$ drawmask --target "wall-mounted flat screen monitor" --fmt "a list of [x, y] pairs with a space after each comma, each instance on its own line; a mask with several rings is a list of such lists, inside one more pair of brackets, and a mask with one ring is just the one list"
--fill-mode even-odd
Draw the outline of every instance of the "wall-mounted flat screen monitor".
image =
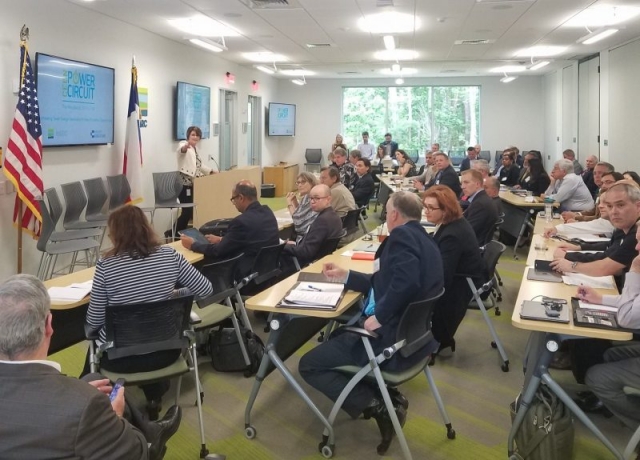
[[296, 116], [296, 105], [292, 104], [276, 103], [269, 103], [268, 116], [268, 136], [295, 136]]
[[40, 53], [36, 53], [37, 86], [42, 132], [42, 146], [98, 145], [103, 144], [110, 144], [114, 142], [114, 91], [115, 69]]
[[191, 126], [196, 126], [200, 128], [202, 132], [202, 138], [210, 138], [210, 88], [205, 86], [196, 85], [177, 81], [175, 123], [175, 140], [185, 139], [187, 129]]

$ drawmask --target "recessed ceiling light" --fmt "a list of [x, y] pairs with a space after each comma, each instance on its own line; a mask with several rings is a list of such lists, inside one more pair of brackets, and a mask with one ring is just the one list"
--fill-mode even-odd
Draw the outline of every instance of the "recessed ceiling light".
[[400, 72], [401, 68], [400, 64], [396, 63], [391, 66], [391, 70], [394, 72]]
[[540, 46], [535, 46], [521, 50], [516, 53], [516, 56], [521, 57], [540, 57], [555, 56], [565, 51], [568, 48], [564, 46], [556, 46], [538, 45]]
[[583, 43], [581, 44], [589, 45], [600, 41], [618, 32], [618, 29], [612, 28], [601, 28], [586, 35], [577, 40], [577, 43]]
[[206, 40], [201, 39], [193, 38], [188, 41], [196, 45], [206, 49], [217, 53], [227, 49], [226, 47], [220, 44]]
[[315, 75], [315, 72], [309, 70], [301, 69], [283, 69], [285, 70], [280, 70], [279, 73], [290, 76], [306, 76]]
[[386, 61], [397, 61], [412, 60], [417, 58], [418, 54], [416, 51], [404, 49], [397, 49], [393, 50], [383, 50], [379, 51], [374, 54], [375, 59]]
[[380, 70], [380, 73], [387, 75], [404, 75], [402, 76], [411, 75], [416, 73], [419, 71], [415, 68], [401, 68], [398, 72], [393, 69], [388, 68], [384, 68]]
[[358, 25], [362, 31], [377, 34], [390, 34], [411, 32], [420, 28], [421, 23], [419, 18], [410, 14], [394, 12], [393, 11], [374, 14], [363, 17], [358, 20]]
[[397, 85], [401, 85], [404, 84], [404, 79], [400, 78], [397, 78], [395, 81], [395, 82]]
[[270, 74], [274, 74], [275, 72], [275, 70], [265, 66], [259, 65], [255, 68], [265, 73]]
[[261, 62], [265, 63], [280, 62], [289, 60], [283, 55], [270, 52], [251, 52], [249, 53], [243, 53], [242, 56], [247, 59], [254, 62]]
[[238, 31], [220, 22], [206, 16], [200, 15], [189, 18], [171, 19], [168, 20], [169, 24], [178, 29], [193, 36], [208, 37], [219, 37], [223, 36], [228, 37], [241, 35]]
[[490, 72], [503, 73], [521, 72], [526, 70], [526, 66], [522, 65], [504, 65], [506, 66], [497, 67], [490, 69]]
[[640, 14], [640, 7], [630, 6], [595, 6], [586, 9], [574, 16], [563, 24], [563, 26], [570, 27], [603, 26], [616, 25], [633, 18]]
[[543, 61], [541, 61], [531, 66], [531, 67], [528, 69], [533, 71], [538, 70], [550, 64], [550, 61], [546, 60]]
[[383, 38], [384, 45], [387, 50], [394, 50], [396, 47], [394, 36], [390, 35], [385, 35]]

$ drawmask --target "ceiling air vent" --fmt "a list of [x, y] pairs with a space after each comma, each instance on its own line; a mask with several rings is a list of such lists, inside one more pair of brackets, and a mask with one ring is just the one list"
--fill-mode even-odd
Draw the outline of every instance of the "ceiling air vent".
[[253, 9], [280, 9], [287, 8], [298, 7], [296, 0], [246, 0], [243, 2]]
[[341, 72], [337, 72], [338, 75], [358, 75], [362, 73], [358, 71], [343, 71]]
[[479, 45], [490, 44], [495, 43], [495, 39], [477, 39], [473, 40], [457, 40], [453, 43], [456, 45]]
[[334, 46], [333, 44], [327, 43], [312, 43], [310, 44], [306, 44], [306, 47], [309, 48], [328, 48]]
[[376, 3], [376, 7], [383, 7], [394, 6], [394, 0], [377, 0]]

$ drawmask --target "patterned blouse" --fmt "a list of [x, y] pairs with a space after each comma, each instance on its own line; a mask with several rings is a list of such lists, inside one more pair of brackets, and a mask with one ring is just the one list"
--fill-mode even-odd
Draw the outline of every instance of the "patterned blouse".
[[310, 204], [310, 198], [308, 193], [301, 198], [298, 206], [292, 214], [293, 222], [296, 234], [296, 243], [299, 243], [302, 238], [306, 233], [318, 214], [311, 209]]
[[[201, 159], [198, 154], [197, 150], [194, 148], [196, 159], [196, 172], [195, 177], [201, 177], [205, 175], [201, 169], [202, 163]], [[183, 186], [193, 186], [193, 178], [181, 172], [180, 174]]]

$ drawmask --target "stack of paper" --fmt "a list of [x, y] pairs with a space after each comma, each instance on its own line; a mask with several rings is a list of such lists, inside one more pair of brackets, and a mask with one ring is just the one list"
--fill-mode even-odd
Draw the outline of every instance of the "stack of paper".
[[309, 308], [332, 309], [336, 308], [344, 290], [344, 284], [311, 282], [300, 282], [281, 301], [280, 306], [292, 308]]
[[584, 309], [604, 311], [616, 313], [618, 312], [618, 308], [617, 307], [607, 306], [599, 304], [593, 304], [585, 302], [579, 299], [578, 304], [579, 308]]
[[579, 286], [584, 285], [592, 287], [598, 289], [615, 289], [616, 287], [612, 276], [595, 277], [577, 273], [569, 273], [562, 276], [562, 279], [565, 284]]
[[92, 280], [82, 283], [74, 283], [66, 287], [52, 287], [47, 290], [52, 301], [77, 301], [81, 300], [91, 292], [92, 284]]

